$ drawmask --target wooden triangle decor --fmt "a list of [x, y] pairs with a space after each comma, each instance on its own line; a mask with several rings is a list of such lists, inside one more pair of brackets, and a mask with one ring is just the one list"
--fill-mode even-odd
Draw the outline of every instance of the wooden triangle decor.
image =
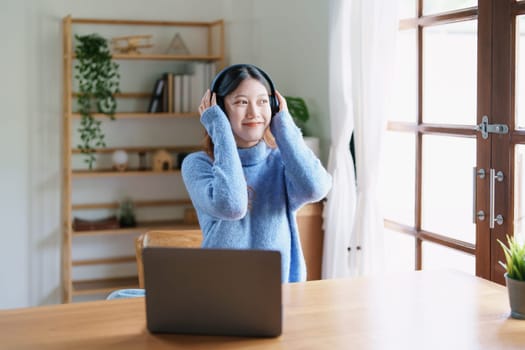
[[189, 55], [190, 53], [185, 43], [179, 33], [176, 33], [171, 42], [168, 48], [166, 53], [169, 54]]

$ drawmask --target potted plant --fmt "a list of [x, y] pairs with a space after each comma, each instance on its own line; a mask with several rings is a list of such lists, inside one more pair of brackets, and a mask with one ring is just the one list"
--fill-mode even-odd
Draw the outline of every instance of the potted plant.
[[305, 136], [309, 134], [306, 128], [306, 124], [309, 119], [310, 115], [306, 103], [303, 98], [299, 97], [285, 96], [286, 101], [289, 112], [293, 119], [295, 123], [301, 130], [303, 134], [303, 138], [306, 144], [310, 147], [317, 157], [319, 157], [319, 138], [312, 136]]
[[136, 227], [136, 220], [134, 210], [134, 205], [130, 198], [126, 198], [120, 202], [118, 218], [119, 220], [120, 227], [125, 228], [132, 227]]
[[309, 112], [306, 104], [303, 98], [297, 97], [285, 96], [287, 106], [289, 112], [297, 126], [304, 132], [306, 123], [309, 119]]
[[118, 63], [113, 63], [107, 40], [97, 34], [91, 34], [82, 36], [74, 35], [78, 42], [75, 48], [75, 53], [77, 61], [75, 78], [78, 82], [78, 110], [81, 116], [80, 126], [78, 130], [80, 134], [81, 144], [77, 147], [87, 156], [85, 160], [91, 170], [95, 160], [94, 151], [95, 147], [105, 147], [104, 135], [101, 128], [101, 121], [94, 118], [92, 114], [92, 110], [108, 115], [113, 121], [117, 104], [114, 94], [119, 92], [119, 84]]
[[508, 246], [506, 245], [498, 239], [498, 242], [504, 251], [506, 263], [498, 262], [506, 269], [505, 278], [508, 291], [511, 310], [511, 317], [517, 319], [525, 319], [525, 244], [521, 243], [513, 236], [512, 238], [507, 235], [507, 240]]

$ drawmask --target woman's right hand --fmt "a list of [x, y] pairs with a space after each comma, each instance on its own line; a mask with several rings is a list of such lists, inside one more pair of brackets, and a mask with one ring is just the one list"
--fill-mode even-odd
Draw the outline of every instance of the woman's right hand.
[[[205, 111], [206, 110], [211, 107], [211, 106], [216, 105], [216, 95], [214, 92], [212, 95], [210, 90], [208, 89], [201, 100], [201, 102], [198, 109], [201, 116], [202, 116]], [[210, 99], [210, 94], [211, 96], [211, 98]]]

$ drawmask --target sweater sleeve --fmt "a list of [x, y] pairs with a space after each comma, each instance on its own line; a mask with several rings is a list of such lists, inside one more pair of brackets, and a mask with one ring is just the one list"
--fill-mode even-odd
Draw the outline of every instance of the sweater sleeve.
[[247, 194], [247, 186], [232, 130], [228, 120], [223, 111], [216, 105], [207, 109], [201, 117], [201, 122], [214, 142], [214, 160], [204, 153], [200, 152], [191, 154], [184, 159], [182, 166], [182, 177], [194, 205], [201, 212], [222, 220], [238, 220], [246, 215], [248, 199]]
[[286, 111], [281, 111], [274, 116], [271, 125], [271, 129], [272, 133], [275, 137], [284, 164], [285, 172], [285, 178], [289, 200], [292, 210], [296, 210], [306, 203], [318, 201], [326, 196], [331, 187], [331, 176], [324, 168], [320, 161], [305, 143], [300, 130], [294, 123], [290, 114]]

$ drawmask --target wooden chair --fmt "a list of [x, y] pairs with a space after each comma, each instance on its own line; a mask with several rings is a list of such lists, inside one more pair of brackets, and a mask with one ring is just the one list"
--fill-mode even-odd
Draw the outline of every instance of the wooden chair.
[[179, 230], [151, 231], [141, 234], [135, 241], [136, 255], [139, 283], [139, 287], [144, 289], [144, 275], [142, 253], [142, 248], [147, 247], [178, 247], [197, 248], [201, 246], [202, 238], [202, 232], [198, 229], [183, 229]]

